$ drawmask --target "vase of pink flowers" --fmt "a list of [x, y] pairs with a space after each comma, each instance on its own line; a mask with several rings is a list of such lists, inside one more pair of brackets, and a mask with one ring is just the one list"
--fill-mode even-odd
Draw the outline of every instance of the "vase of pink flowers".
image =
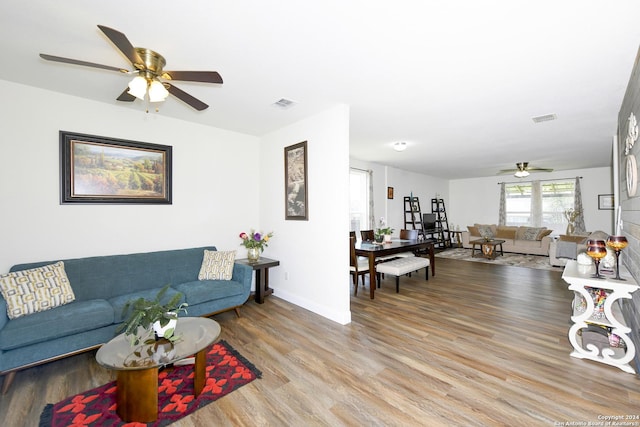
[[264, 248], [268, 246], [268, 242], [273, 235], [273, 232], [267, 233], [266, 234], [258, 232], [252, 230], [249, 234], [242, 232], [239, 236], [242, 240], [242, 245], [247, 248], [247, 257], [250, 262], [258, 262], [260, 255], [264, 250]]

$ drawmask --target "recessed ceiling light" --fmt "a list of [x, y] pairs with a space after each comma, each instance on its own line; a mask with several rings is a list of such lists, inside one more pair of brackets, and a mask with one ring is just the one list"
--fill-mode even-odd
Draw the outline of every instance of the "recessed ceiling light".
[[557, 115], [555, 114], [546, 114], [548, 115], [544, 115], [533, 117], [532, 119], [534, 123], [539, 123], [547, 121], [551, 121], [557, 119]]
[[407, 143], [402, 141], [398, 141], [400, 142], [395, 142], [393, 145], [393, 149], [396, 151], [400, 152], [405, 150], [407, 147]]

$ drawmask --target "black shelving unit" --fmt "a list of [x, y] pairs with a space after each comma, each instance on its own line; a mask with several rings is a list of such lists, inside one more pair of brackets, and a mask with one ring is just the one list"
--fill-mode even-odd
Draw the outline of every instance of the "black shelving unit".
[[431, 201], [431, 213], [435, 215], [435, 226], [429, 230], [425, 230], [424, 234], [426, 238], [431, 238], [435, 240], [434, 247], [439, 248], [446, 248], [451, 246], [451, 239], [444, 200], [439, 198], [433, 198]]
[[423, 228], [422, 217], [419, 199], [418, 197], [408, 196], [404, 196], [404, 228], [408, 230], [409, 229], [413, 229], [418, 230], [418, 235], [423, 235]]

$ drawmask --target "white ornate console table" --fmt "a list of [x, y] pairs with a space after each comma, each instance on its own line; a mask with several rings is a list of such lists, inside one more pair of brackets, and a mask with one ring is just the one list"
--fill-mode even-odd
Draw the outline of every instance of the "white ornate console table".
[[[570, 356], [583, 359], [589, 359], [614, 366], [626, 372], [635, 373], [634, 369], [628, 364], [635, 357], [635, 345], [629, 337], [631, 329], [625, 325], [618, 300], [622, 298], [631, 299], [631, 294], [636, 291], [639, 287], [624, 266], [620, 266], [620, 275], [626, 281], [614, 280], [613, 276], [602, 279], [598, 279], [591, 277], [595, 270], [593, 266], [589, 267], [581, 266], [574, 259], [566, 264], [562, 277], [569, 285], [569, 289], [574, 291], [573, 312], [571, 319], [574, 323], [569, 330], [568, 337], [574, 349]], [[598, 331], [604, 330], [609, 337], [609, 343], [604, 345], [598, 345], [591, 342], [584, 342], [585, 331], [590, 327]]]

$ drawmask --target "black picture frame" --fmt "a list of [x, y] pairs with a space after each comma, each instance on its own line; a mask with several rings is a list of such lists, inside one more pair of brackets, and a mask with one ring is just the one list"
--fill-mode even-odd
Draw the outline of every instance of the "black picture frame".
[[602, 195], [598, 195], [598, 209], [601, 210], [612, 210], [615, 208], [615, 204], [614, 195], [612, 194], [600, 194]]
[[66, 131], [59, 131], [60, 155], [60, 204], [172, 204], [172, 146], [83, 134]]
[[307, 169], [308, 165], [307, 158], [307, 140], [284, 148], [285, 195], [285, 220], [308, 220], [308, 200]]

